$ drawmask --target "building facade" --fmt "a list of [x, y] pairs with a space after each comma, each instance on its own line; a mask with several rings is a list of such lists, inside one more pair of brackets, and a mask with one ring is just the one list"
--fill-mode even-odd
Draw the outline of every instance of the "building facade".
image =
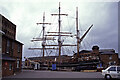
[[[111, 65], [120, 65], [119, 60], [118, 54], [117, 52], [116, 54], [114, 49], [99, 49], [99, 47], [98, 46], [94, 46], [93, 45], [92, 50], [83, 50], [79, 52], [80, 57], [79, 58], [80, 61], [88, 61], [95, 60], [99, 60], [100, 64], [99, 63], [98, 67], [102, 67], [105, 68]], [[77, 54], [75, 52], [74, 56], [75, 58]]]
[[[100, 59], [99, 48], [98, 46], [93, 46], [92, 50], [81, 50], [79, 53], [79, 61], [85, 61], [98, 60]], [[72, 56], [77, 57], [76, 55], [78, 54], [76, 53]]]
[[103, 49], [105, 50], [100, 50], [100, 55], [101, 53], [100, 57], [103, 65], [103, 67], [107, 67], [111, 65], [120, 65], [119, 60], [118, 54], [117, 52], [116, 54], [114, 49], [105, 49], [107, 50]]
[[2, 32], [3, 30], [4, 34], [2, 34], [2, 76], [5, 77], [3, 76], [8, 76], [13, 74], [17, 72], [20, 72], [21, 71], [22, 57], [22, 46], [23, 44], [16, 40], [16, 25], [14, 24], [6, 18], [4, 16], [0, 15], [2, 18]]

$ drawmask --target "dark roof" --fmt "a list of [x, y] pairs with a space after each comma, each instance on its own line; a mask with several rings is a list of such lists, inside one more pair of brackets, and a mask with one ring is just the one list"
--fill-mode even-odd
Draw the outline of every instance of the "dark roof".
[[115, 50], [113, 49], [102, 49], [98, 51], [102, 54], [115, 54]]
[[83, 50], [78, 53], [88, 53], [92, 51], [90, 50]]
[[24, 45], [24, 44], [16, 40], [14, 41], [20, 44]]
[[99, 52], [102, 54], [115, 54], [117, 53], [111, 52], [106, 52], [108, 51], [104, 52]]
[[[101, 54], [116, 54], [114, 49], [100, 49], [99, 52]], [[89, 53], [93, 51], [91, 50], [82, 50], [78, 53], [80, 54], [81, 53]], [[77, 55], [77, 53], [73, 54], [76, 55]]]
[[2, 54], [2, 60], [5, 60], [14, 61], [17, 60], [5, 54]]
[[116, 52], [115, 51], [114, 49], [101, 49], [99, 51], [103, 52], [104, 51]]
[[15, 26], [13, 27], [16, 27], [16, 25], [7, 18], [1, 14], [0, 13], [0, 17], [1, 15], [3, 19], [7, 20], [7, 22]]

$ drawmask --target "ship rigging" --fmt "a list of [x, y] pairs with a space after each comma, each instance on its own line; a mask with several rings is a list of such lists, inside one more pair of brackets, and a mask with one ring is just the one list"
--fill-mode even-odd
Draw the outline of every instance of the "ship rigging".
[[[76, 7], [76, 28], [75, 26], [76, 30], [76, 34], [74, 35], [73, 36], [72, 32], [65, 32], [61, 30], [61, 16], [68, 16], [68, 14], [62, 14], [61, 11], [60, 1], [59, 3], [58, 14], [50, 14], [53, 16], [58, 16], [58, 31], [51, 32], [47, 32], [47, 34], [45, 34], [45, 25], [51, 25], [51, 23], [46, 23], [45, 20], [45, 12], [43, 15], [43, 22], [41, 23], [36, 23], [38, 24], [42, 24], [43, 32], [42, 38], [33, 38], [33, 40], [31, 40], [32, 42], [37, 41], [42, 41], [42, 48], [38, 47], [39, 48], [28, 48], [31, 50], [37, 50], [35, 49], [40, 50], [42, 50], [43, 54], [42, 52], [43, 56], [42, 54], [42, 61], [40, 62], [44, 63], [45, 61], [45, 50], [49, 49], [54, 50], [58, 50], [59, 54], [58, 58], [58, 62], [55, 64], [59, 64], [56, 66], [67, 66], [65, 65], [60, 64], [61, 62], [61, 51], [62, 47], [67, 46], [72, 46], [78, 48], [76, 49], [77, 57], [75, 59], [76, 62], [71, 62], [66, 65], [71, 66], [76, 66], [81, 65], [81, 62], [79, 60], [79, 56], [80, 58], [79, 53], [80, 45], [83, 40], [90, 30], [92, 28], [93, 24], [89, 27], [87, 31], [85, 32], [81, 38], [80, 37], [80, 33], [79, 26], [78, 21], [79, 23], [78, 19], [79, 21], [78, 16], [78, 7]], [[76, 44], [68, 44], [62, 43], [65, 41], [61, 38], [64, 36], [65, 37], [69, 37], [76, 38]], [[58, 40], [57, 41], [57, 44], [51, 44], [53, 45], [49, 44], [48, 44], [45, 42], [49, 40], [53, 40], [54, 41]], [[54, 37], [58, 36], [57, 37], [57, 39]], [[51, 45], [52, 47], [52, 48], [50, 47]], [[51, 50], [50, 54], [52, 52]]]

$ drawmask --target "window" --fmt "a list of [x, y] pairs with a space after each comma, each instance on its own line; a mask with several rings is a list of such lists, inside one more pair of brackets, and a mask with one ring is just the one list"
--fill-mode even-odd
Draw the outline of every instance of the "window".
[[6, 53], [9, 53], [10, 43], [10, 41], [8, 39], [7, 42]]
[[58, 58], [55, 58], [55, 62], [57, 59]]
[[116, 71], [116, 67], [112, 67], [107, 70], [109, 71]]
[[17, 68], [19, 68], [19, 60], [17, 60]]
[[12, 64], [9, 64], [9, 70], [12, 70]]
[[96, 56], [96, 59], [99, 60], [99, 56]]
[[109, 57], [110, 61], [112, 59], [112, 55], [110, 55]]
[[114, 66], [116, 63], [116, 61], [114, 61]]
[[91, 58], [93, 56], [88, 56]]
[[27, 60], [25, 63], [25, 66], [27, 66]]
[[90, 56], [90, 54], [87, 55]]
[[18, 43], [18, 53], [20, 53], [20, 45]]
[[115, 62], [111, 61], [110, 60], [109, 65], [114, 65], [114, 63]]
[[120, 67], [117, 67], [117, 71], [120, 71]]
[[11, 53], [13, 56], [13, 52], [14, 50], [13, 51], [14, 47], [14, 42], [12, 42], [12, 48]]

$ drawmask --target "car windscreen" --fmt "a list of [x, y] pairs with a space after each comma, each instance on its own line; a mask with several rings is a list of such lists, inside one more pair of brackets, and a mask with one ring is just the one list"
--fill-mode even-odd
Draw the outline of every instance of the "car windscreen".
[[117, 67], [117, 71], [120, 71], [120, 67]]
[[116, 67], [111, 67], [107, 70], [110, 71], [116, 71]]

